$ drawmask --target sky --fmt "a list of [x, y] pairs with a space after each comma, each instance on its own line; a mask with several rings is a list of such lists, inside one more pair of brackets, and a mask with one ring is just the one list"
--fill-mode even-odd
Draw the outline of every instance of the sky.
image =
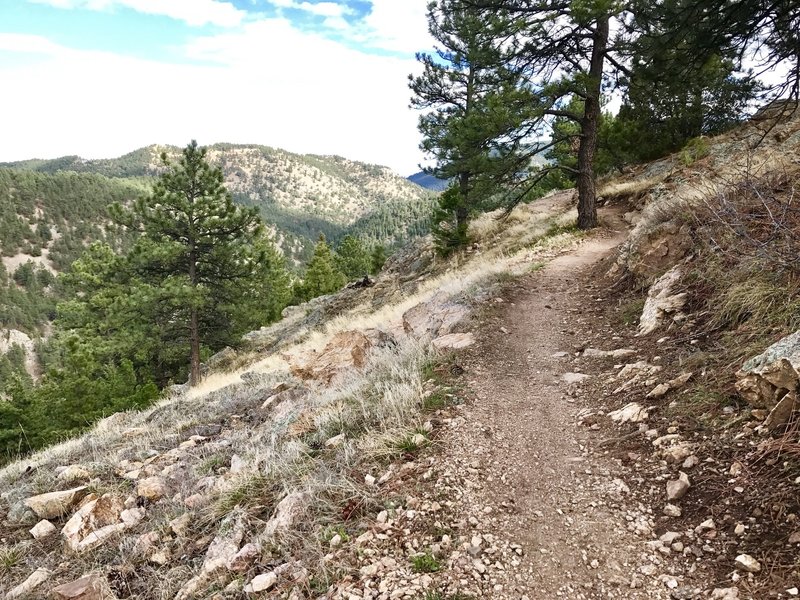
[[388, 166], [404, 176], [415, 172], [423, 159], [416, 127], [418, 115], [409, 106], [408, 74], [419, 70], [414, 54], [432, 47], [426, 24], [424, 0], [0, 0], [0, 162], [74, 155], [90, 158], [113, 158], [153, 143], [183, 146], [194, 138], [202, 145], [222, 142], [262, 144], [301, 153], [330, 154]]

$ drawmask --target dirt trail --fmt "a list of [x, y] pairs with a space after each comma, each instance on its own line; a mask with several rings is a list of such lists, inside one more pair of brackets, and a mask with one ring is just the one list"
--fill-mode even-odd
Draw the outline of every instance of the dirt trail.
[[[590, 326], [599, 288], [593, 283], [591, 270], [624, 239], [623, 226], [617, 214], [606, 214], [607, 228], [592, 234], [577, 250], [553, 260], [542, 270], [524, 277], [488, 314], [477, 337], [479, 342], [463, 357], [468, 396], [474, 400], [462, 409], [463, 424], [444, 435], [442, 455], [463, 462], [472, 459], [479, 480], [466, 484], [462, 502], [494, 515], [487, 526], [498, 537], [522, 546], [521, 556], [513, 566], [504, 565], [489, 593], [490, 597], [541, 600], [559, 598], [669, 598], [665, 584], [650, 576], [655, 566], [644, 566], [647, 537], [638, 536], [635, 529], [651, 520], [645, 509], [631, 500], [624, 478], [632, 476], [598, 450], [597, 433], [577, 420], [583, 407], [592, 405], [593, 399], [582, 396], [580, 383], [568, 383], [565, 378], [581, 379], [581, 374], [564, 375], [576, 366], [562, 352], [573, 353], [584, 346], [579, 332]], [[617, 349], [624, 343], [609, 336], [603, 349]]]

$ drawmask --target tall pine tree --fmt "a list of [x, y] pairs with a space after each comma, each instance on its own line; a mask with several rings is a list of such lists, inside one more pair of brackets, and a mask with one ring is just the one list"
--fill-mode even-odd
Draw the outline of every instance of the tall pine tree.
[[235, 206], [223, 183], [222, 171], [208, 164], [205, 150], [192, 141], [183, 151], [178, 161], [173, 164], [164, 153], [162, 157], [166, 171], [160, 176], [151, 194], [137, 201], [129, 211], [117, 206], [113, 212], [119, 221], [142, 233], [129, 258], [132, 269], [143, 281], [156, 285], [164, 296], [160, 305], [166, 312], [162, 322], [173, 339], [186, 339], [188, 343], [190, 385], [196, 385], [201, 379], [201, 348], [203, 344], [216, 349], [242, 334], [242, 303], [253, 302], [253, 281], [265, 256], [259, 241], [263, 239], [263, 228], [256, 209]]
[[434, 55], [421, 53], [416, 56], [423, 68], [422, 75], [409, 77], [413, 93], [412, 106], [425, 111], [420, 117], [419, 128], [423, 136], [422, 149], [436, 161], [428, 172], [451, 183], [452, 189], [444, 194], [434, 218], [434, 230], [440, 250], [446, 253], [466, 244], [469, 217], [495, 194], [507, 188], [527, 166], [520, 130], [528, 106], [527, 91], [520, 84], [519, 72], [514, 64], [515, 22], [502, 11], [487, 15], [462, 0], [440, 0], [428, 4], [428, 29], [438, 44]]

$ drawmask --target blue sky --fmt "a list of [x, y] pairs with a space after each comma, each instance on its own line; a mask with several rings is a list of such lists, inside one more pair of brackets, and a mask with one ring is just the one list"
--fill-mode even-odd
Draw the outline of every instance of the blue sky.
[[430, 48], [425, 19], [425, 0], [7, 0], [0, 3], [0, 77], [4, 91], [0, 96], [4, 125], [0, 143], [0, 161], [76, 154], [89, 158], [117, 156], [150, 143], [184, 144], [194, 137], [203, 145], [220, 141], [265, 144], [299, 152], [330, 153], [390, 166], [404, 175], [413, 172], [422, 158], [418, 149], [417, 116], [408, 106], [407, 74], [417, 69], [413, 53]]

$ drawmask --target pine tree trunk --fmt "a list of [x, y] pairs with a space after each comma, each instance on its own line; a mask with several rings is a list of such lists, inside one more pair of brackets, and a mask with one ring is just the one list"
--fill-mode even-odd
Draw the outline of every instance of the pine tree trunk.
[[[189, 332], [190, 344], [190, 370], [189, 385], [193, 387], [200, 383], [202, 377], [200, 365], [200, 341], [198, 311], [196, 307], [192, 306], [190, 314]], [[193, 290], [196, 286], [197, 282], [196, 266], [197, 259], [195, 250], [192, 248], [189, 255], [189, 276]], [[194, 297], [191, 302], [194, 302]]]
[[469, 190], [469, 179], [470, 177], [468, 173], [461, 173], [459, 176], [459, 190], [462, 201], [456, 210], [456, 227], [458, 232], [464, 231], [465, 233], [468, 225], [468, 218], [469, 214], [467, 197]]
[[577, 179], [578, 201], [578, 227], [585, 230], [596, 227], [598, 223], [597, 218], [594, 167], [594, 159], [597, 146], [599, 121], [601, 114], [600, 102], [604, 60], [609, 34], [609, 19], [607, 15], [598, 19], [594, 36], [589, 75], [589, 85], [581, 127], [581, 135], [578, 156], [578, 174]]
[[193, 387], [200, 383], [201, 379], [200, 346], [200, 341], [198, 319], [197, 309], [192, 307], [190, 319], [190, 347], [191, 349], [189, 385]]

